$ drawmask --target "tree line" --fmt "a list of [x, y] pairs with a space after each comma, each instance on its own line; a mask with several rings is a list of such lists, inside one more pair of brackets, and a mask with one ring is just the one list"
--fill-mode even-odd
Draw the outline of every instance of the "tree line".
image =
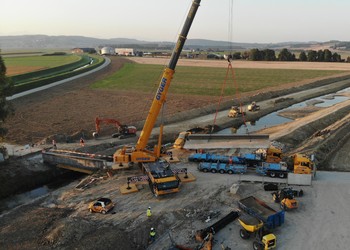
[[341, 55], [335, 52], [333, 54], [329, 49], [314, 51], [316, 50], [301, 51], [297, 59], [296, 55], [285, 48], [281, 50], [277, 56], [275, 50], [268, 49], [260, 50], [255, 48], [248, 51], [240, 52], [236, 52], [232, 54], [232, 58], [237, 60], [242, 59], [254, 61], [297, 61], [320, 62], [350, 62], [350, 56], [345, 60], [341, 58]]

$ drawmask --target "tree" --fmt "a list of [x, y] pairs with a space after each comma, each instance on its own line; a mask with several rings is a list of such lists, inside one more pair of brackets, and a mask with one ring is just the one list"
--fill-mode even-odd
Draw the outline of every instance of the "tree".
[[267, 61], [274, 61], [276, 60], [275, 51], [270, 49], [266, 49], [262, 52], [264, 52], [264, 60]]
[[241, 56], [242, 56], [242, 59], [244, 59], [248, 60], [250, 55], [250, 52], [248, 51], [244, 51]]
[[335, 62], [341, 62], [341, 56], [337, 53], [335, 52], [332, 57], [332, 61]]
[[233, 59], [236, 60], [242, 59], [241, 52], [237, 52], [233, 53]]
[[307, 58], [309, 62], [313, 62], [317, 61], [317, 52], [313, 50], [309, 50], [311, 51], [308, 51]]
[[299, 61], [307, 61], [307, 57], [305, 51], [301, 51], [301, 53], [299, 55]]
[[294, 61], [295, 59], [295, 55], [293, 54], [289, 51], [287, 51], [289, 50], [285, 48], [281, 50], [280, 54], [279, 54], [277, 59], [280, 61]]
[[251, 49], [249, 55], [249, 60], [256, 61], [261, 61], [263, 58], [261, 51], [258, 49]]
[[8, 117], [9, 115], [13, 114], [13, 108], [11, 104], [6, 99], [6, 97], [11, 96], [13, 91], [13, 84], [10, 79], [6, 76], [6, 67], [1, 55], [0, 53], [0, 136], [2, 139], [5, 135], [7, 131], [2, 125]]
[[318, 50], [317, 55], [317, 61], [319, 62], [323, 62], [325, 59], [324, 51], [322, 50]]
[[324, 51], [324, 61], [327, 62], [331, 62], [332, 60], [332, 52], [330, 50], [326, 49]]

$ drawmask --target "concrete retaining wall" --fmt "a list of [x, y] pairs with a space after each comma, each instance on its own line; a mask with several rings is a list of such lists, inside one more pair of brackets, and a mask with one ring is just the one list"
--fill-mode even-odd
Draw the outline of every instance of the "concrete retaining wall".
[[298, 174], [288, 173], [288, 177], [287, 182], [288, 185], [298, 185], [311, 186], [312, 184], [312, 174]]

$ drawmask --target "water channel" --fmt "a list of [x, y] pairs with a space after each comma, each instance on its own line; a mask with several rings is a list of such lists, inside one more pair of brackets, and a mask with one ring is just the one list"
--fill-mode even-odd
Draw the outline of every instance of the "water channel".
[[346, 88], [337, 92], [334, 94], [329, 94], [322, 96], [310, 99], [293, 105], [287, 108], [274, 112], [262, 117], [255, 121], [246, 121], [246, 124], [241, 126], [238, 128], [227, 128], [218, 132], [218, 134], [235, 134], [242, 135], [257, 131], [259, 130], [293, 121], [292, 119], [286, 118], [279, 115], [278, 113], [292, 109], [305, 107], [311, 104], [317, 107], [323, 107], [323, 108], [332, 106], [338, 103], [340, 103], [349, 99], [349, 97], [341, 95], [344, 93], [350, 92], [350, 88]]

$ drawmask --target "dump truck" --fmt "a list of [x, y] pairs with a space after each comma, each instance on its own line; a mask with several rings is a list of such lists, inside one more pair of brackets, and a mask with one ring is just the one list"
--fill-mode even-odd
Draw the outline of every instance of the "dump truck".
[[246, 214], [239, 216], [238, 220], [242, 228], [240, 230], [240, 237], [243, 239], [249, 239], [253, 234], [254, 236], [253, 249], [256, 250], [265, 250], [272, 249], [276, 247], [276, 236], [270, 232], [271, 231], [265, 229], [263, 222], [255, 217], [252, 216], [247, 214]]
[[240, 209], [244, 211], [246, 213], [262, 221], [267, 229], [271, 230], [282, 225], [284, 223], [285, 215], [285, 211], [281, 210], [282, 211], [276, 211], [261, 200], [253, 196], [249, 196], [245, 198], [238, 201], [238, 205]]
[[205, 172], [219, 173], [224, 174], [226, 173], [231, 174], [243, 174], [247, 172], [247, 167], [244, 165], [236, 164], [216, 163], [206, 162], [202, 162], [198, 164], [198, 170]]

